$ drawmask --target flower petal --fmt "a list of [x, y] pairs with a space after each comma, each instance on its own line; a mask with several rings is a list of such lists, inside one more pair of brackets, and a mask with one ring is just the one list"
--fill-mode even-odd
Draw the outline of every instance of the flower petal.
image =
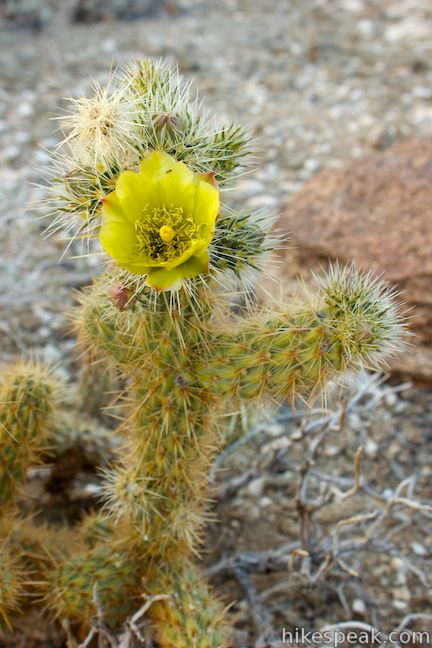
[[147, 275], [146, 280], [147, 285], [155, 290], [162, 291], [179, 286], [183, 283], [183, 278], [179, 267], [169, 270], [165, 268], [158, 268], [150, 271]]
[[148, 177], [152, 178], [154, 182], [159, 181], [179, 163], [172, 157], [168, 154], [162, 151], [154, 151], [146, 157], [140, 164], [140, 173]]
[[194, 174], [184, 163], [176, 162], [165, 174], [159, 181], [159, 192], [160, 206], [168, 208], [173, 207], [181, 207], [185, 214], [192, 214], [193, 212], [196, 195], [196, 183]]
[[137, 245], [135, 233], [133, 226], [125, 219], [114, 220], [113, 218], [108, 218], [103, 223], [99, 234], [100, 242], [104, 250], [111, 256], [121, 265], [130, 260], [135, 254]]
[[151, 270], [147, 276], [146, 281], [147, 285], [157, 290], [164, 290], [178, 288], [185, 279], [191, 278], [208, 271], [209, 261], [209, 254], [207, 250], [202, 254], [193, 256], [181, 265], [173, 269], [162, 268]]
[[122, 222], [126, 219], [120, 202], [117, 195], [117, 191], [113, 191], [102, 199], [102, 216], [103, 222], [113, 221], [118, 222]]
[[154, 180], [150, 177], [145, 177], [132, 171], [124, 171], [119, 175], [116, 185], [116, 193], [125, 215], [131, 223], [142, 218], [149, 206], [159, 206], [159, 192]]
[[196, 223], [203, 226], [201, 235], [208, 245], [211, 241], [214, 235], [216, 218], [218, 214], [220, 204], [219, 193], [215, 187], [205, 180], [200, 179], [197, 185], [193, 216]]
[[202, 241], [199, 239], [192, 239], [188, 248], [177, 258], [170, 262], [164, 262], [162, 265], [168, 269], [171, 269], [179, 266], [186, 262], [192, 255], [196, 254], [199, 249], [202, 248]]
[[208, 250], [206, 249], [203, 254], [198, 255], [196, 254], [192, 257], [184, 264], [181, 267], [182, 273], [184, 279], [193, 277], [205, 272], [208, 272], [209, 267], [210, 257]]

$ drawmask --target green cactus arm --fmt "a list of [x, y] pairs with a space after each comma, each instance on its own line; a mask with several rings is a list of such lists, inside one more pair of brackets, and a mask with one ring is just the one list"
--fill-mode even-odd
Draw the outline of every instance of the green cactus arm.
[[212, 459], [221, 445], [222, 433], [210, 401], [204, 393], [198, 393], [193, 385], [178, 381], [175, 371], [165, 388], [149, 394], [149, 387], [142, 384], [133, 388], [137, 401], [125, 426], [129, 437], [128, 445], [118, 465], [106, 473], [104, 488], [108, 509], [117, 521], [126, 520], [126, 542], [129, 542], [130, 526], [138, 536], [142, 554], [148, 561], [169, 560], [176, 555], [187, 555], [190, 551], [195, 552], [201, 538], [201, 530], [208, 517], [208, 501], [206, 497], [209, 470]]
[[7, 628], [12, 627], [8, 616], [19, 609], [24, 591], [24, 576], [20, 566], [19, 561], [16, 556], [12, 555], [6, 546], [0, 546], [0, 633]]
[[45, 594], [44, 583], [52, 565], [63, 558], [71, 544], [72, 532], [68, 526], [50, 526], [45, 523], [36, 523], [32, 516], [28, 517], [19, 517], [13, 509], [0, 519], [0, 632], [14, 625], [15, 615], [31, 605], [41, 601]]
[[328, 379], [344, 373], [347, 369], [359, 367], [377, 368], [402, 347], [401, 337], [403, 320], [393, 291], [370, 274], [362, 274], [353, 267], [342, 269], [335, 265], [324, 279], [318, 280], [318, 293], [312, 300], [290, 309], [278, 308], [240, 322], [236, 330], [221, 334], [216, 342], [217, 350], [211, 361], [202, 362], [196, 371], [204, 387], [219, 395], [236, 395], [246, 400], [266, 396], [279, 403], [288, 399], [309, 399], [319, 392]]
[[[154, 564], [144, 560], [138, 546], [127, 546], [119, 542], [115, 529], [104, 529], [96, 544], [90, 546], [86, 544], [72, 552], [70, 556], [59, 562], [48, 574], [45, 585], [47, 602], [52, 612], [61, 617], [66, 617], [86, 628], [94, 618], [98, 611], [102, 611], [104, 620], [110, 627], [115, 628], [138, 609], [140, 600], [145, 596], [150, 604], [146, 613], [152, 638], [163, 648], [187, 648], [191, 646], [198, 648], [223, 648], [229, 645], [230, 626], [225, 618], [226, 607], [212, 591], [199, 568], [186, 559]], [[90, 524], [102, 521], [93, 519]]]
[[182, 564], [165, 565], [155, 576], [149, 578], [145, 588], [145, 592], [156, 598], [146, 613], [150, 620], [154, 638], [160, 648], [226, 648], [230, 645], [230, 627], [225, 618], [226, 607], [212, 591], [198, 567], [187, 561]]
[[48, 370], [35, 364], [27, 364], [21, 363], [9, 370], [4, 377], [0, 392], [0, 514], [7, 506], [12, 504], [17, 493], [25, 480], [28, 467], [37, 460], [46, 447], [51, 428], [53, 412], [59, 390]]
[[127, 551], [119, 550], [109, 542], [95, 544], [93, 548], [84, 547], [75, 551], [64, 560], [59, 562], [48, 574], [45, 585], [47, 602], [51, 610], [61, 618], [69, 618], [88, 627], [97, 613], [97, 606], [103, 610], [105, 622], [112, 627], [118, 626], [130, 614], [137, 609], [142, 588], [142, 575], [139, 558], [132, 550]]

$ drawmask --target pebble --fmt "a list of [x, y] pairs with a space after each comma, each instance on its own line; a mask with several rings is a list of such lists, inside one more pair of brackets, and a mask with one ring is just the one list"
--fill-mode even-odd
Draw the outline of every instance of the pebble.
[[365, 616], [367, 612], [367, 608], [363, 600], [359, 599], [354, 599], [351, 606], [353, 611], [354, 612], [362, 616]]
[[402, 611], [406, 610], [408, 607], [408, 605], [407, 601], [403, 601], [398, 599], [395, 599], [392, 604], [395, 609]]
[[271, 498], [267, 496], [263, 496], [259, 501], [259, 506], [262, 508], [266, 508], [272, 505], [273, 501], [272, 498]]
[[411, 542], [411, 547], [414, 553], [418, 556], [425, 556], [429, 553], [427, 549], [421, 544], [417, 542]]
[[406, 587], [398, 587], [393, 590], [393, 595], [397, 601], [398, 600], [408, 601], [411, 599], [411, 595], [409, 591]]
[[374, 457], [378, 454], [379, 446], [374, 440], [370, 439], [368, 439], [365, 445], [365, 451], [366, 455], [370, 457]]
[[276, 423], [271, 423], [266, 425], [265, 430], [268, 435], [273, 437], [277, 437], [282, 436], [285, 432], [285, 428], [284, 426], [280, 424], [275, 422]]
[[338, 455], [341, 451], [341, 450], [340, 446], [332, 445], [327, 443], [325, 447], [323, 452], [326, 456], [330, 457], [334, 457]]
[[107, 39], [102, 42], [101, 47], [101, 51], [106, 54], [112, 54], [117, 51], [118, 48], [117, 43], [114, 39]]
[[265, 481], [263, 477], [262, 477], [255, 479], [250, 482], [247, 487], [247, 490], [248, 494], [252, 496], [257, 498], [261, 496], [263, 492], [265, 484]]
[[13, 161], [17, 159], [20, 155], [21, 151], [20, 147], [16, 145], [11, 145], [7, 147], [6, 147], [3, 153], [3, 159], [7, 162]]
[[307, 159], [304, 164], [304, 168], [308, 171], [315, 173], [316, 172], [322, 167], [322, 163], [318, 160], [314, 159]]
[[390, 488], [385, 488], [382, 493], [386, 500], [390, 500], [393, 496], [394, 498], [394, 491]]
[[52, 333], [51, 329], [48, 327], [40, 327], [37, 332], [39, 336], [43, 338], [47, 338], [51, 337]]
[[21, 145], [29, 143], [31, 140], [31, 135], [29, 132], [21, 131], [17, 133], [16, 132], [15, 139], [16, 143]]
[[358, 21], [356, 28], [358, 33], [365, 38], [370, 38], [375, 35], [376, 29], [376, 23], [372, 20], [366, 19]]
[[34, 107], [29, 103], [22, 103], [17, 107], [16, 111], [16, 115], [21, 118], [27, 118], [34, 114]]
[[41, 348], [41, 352], [45, 361], [52, 363], [58, 362], [61, 359], [62, 355], [61, 351], [59, 347], [52, 344], [48, 344]]
[[386, 405], [390, 407], [394, 407], [397, 402], [398, 398], [396, 394], [392, 392], [388, 392], [384, 397], [384, 401]]
[[349, 414], [349, 421], [350, 427], [356, 430], [360, 430], [362, 429], [364, 424], [363, 421], [359, 415], [355, 412]]

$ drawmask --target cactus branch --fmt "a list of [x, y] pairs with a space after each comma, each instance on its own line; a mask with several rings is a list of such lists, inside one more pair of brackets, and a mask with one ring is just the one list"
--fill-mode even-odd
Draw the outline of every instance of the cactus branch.
[[328, 380], [344, 373], [349, 369], [364, 367], [375, 369], [380, 367], [391, 355], [400, 351], [403, 346], [401, 339], [403, 320], [391, 289], [369, 274], [362, 274], [353, 267], [341, 269], [334, 265], [325, 278], [317, 280], [320, 291], [310, 302], [300, 303], [293, 309], [283, 307], [263, 312], [240, 321], [236, 330], [223, 333], [213, 344], [217, 349], [211, 362], [203, 362], [197, 372], [204, 386], [215, 393], [237, 395], [244, 400], [266, 396], [279, 403], [288, 399], [295, 402], [297, 398], [308, 400], [315, 396]]

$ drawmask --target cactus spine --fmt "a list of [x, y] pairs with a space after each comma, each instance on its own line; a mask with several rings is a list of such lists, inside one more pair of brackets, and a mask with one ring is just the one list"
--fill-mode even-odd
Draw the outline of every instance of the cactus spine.
[[[263, 213], [235, 212], [221, 202], [222, 191], [246, 165], [250, 139], [243, 129], [231, 124], [221, 127], [200, 112], [198, 103], [189, 100], [188, 87], [168, 66], [152, 60], [134, 63], [114, 78], [106, 90], [97, 86], [91, 99], [73, 100], [74, 110], [65, 125], [65, 141], [55, 156], [59, 177], [53, 180], [52, 196], [57, 214], [50, 225], [53, 231], [64, 230], [81, 242], [98, 237], [110, 261], [107, 271], [83, 294], [75, 318], [85, 355], [119, 372], [126, 387], [120, 431], [124, 443], [103, 481], [104, 508], [86, 517], [69, 535], [67, 555], [36, 566], [40, 592], [52, 613], [76, 623], [81, 633], [89, 629], [96, 612], [115, 630], [137, 609], [142, 595], [152, 598], [147, 612], [152, 641], [162, 648], [222, 648], [230, 645], [230, 633], [224, 607], [192, 560], [199, 553], [203, 526], [209, 514], [208, 473], [214, 457], [224, 444], [227, 413], [235, 411], [241, 401], [312, 399], [329, 379], [355, 366], [375, 367], [400, 347], [401, 319], [391, 291], [368, 275], [335, 266], [318, 284], [315, 297], [292, 306], [276, 305], [264, 308], [249, 304], [242, 315], [236, 314], [229, 299], [234, 292], [244, 298], [263, 268], [268, 254], [279, 245], [271, 231], [272, 218]], [[0, 496], [5, 504], [13, 501], [30, 461], [34, 461], [46, 437], [37, 416], [47, 419], [50, 409], [40, 388], [35, 403], [29, 407], [39, 380], [13, 385], [2, 415], [9, 431]], [[0, 610], [16, 607], [20, 594], [20, 567], [5, 552], [3, 578], [9, 585]], [[16, 544], [29, 547], [29, 537], [15, 529]], [[22, 395], [21, 411], [16, 405]]]

